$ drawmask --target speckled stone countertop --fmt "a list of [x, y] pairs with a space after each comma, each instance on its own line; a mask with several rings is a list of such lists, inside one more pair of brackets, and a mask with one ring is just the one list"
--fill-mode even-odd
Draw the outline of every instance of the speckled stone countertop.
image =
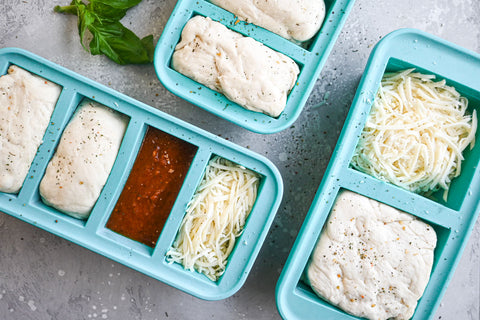
[[[411, 27], [429, 32], [473, 51], [480, 52], [480, 2], [476, 0], [395, 0], [373, 1], [357, 0], [300, 117], [292, 127], [277, 134], [261, 135], [250, 132], [218, 118], [170, 93], [159, 83], [152, 65], [138, 66], [118, 66], [103, 57], [89, 55], [80, 47], [75, 17], [53, 13], [53, 6], [69, 4], [70, 0], [0, 0], [0, 47], [18, 47], [23, 48], [161, 110], [266, 156], [279, 168], [284, 180], [285, 192], [283, 201], [260, 253], [244, 286], [229, 299], [211, 302], [198, 299], [140, 273], [47, 232], [4, 214], [0, 214], [0, 319], [142, 319], [279, 319], [274, 296], [276, 282], [321, 180], [342, 127], [372, 47], [385, 35], [398, 28]], [[480, 223], [477, 222], [452, 280], [433, 319], [480, 319]], [[141, 36], [152, 34], [157, 41], [176, 2], [172, 0], [145, 0], [129, 12], [122, 22]]]

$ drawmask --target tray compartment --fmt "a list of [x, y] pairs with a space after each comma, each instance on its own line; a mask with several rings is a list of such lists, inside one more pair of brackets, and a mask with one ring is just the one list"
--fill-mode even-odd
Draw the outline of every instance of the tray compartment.
[[[56, 215], [54, 216], [65, 215], [70, 216], [70, 215], [48, 205], [42, 201], [38, 188], [45, 174], [47, 166], [57, 149], [66, 126], [71, 122], [80, 104], [91, 100], [78, 94], [76, 94], [66, 113], [64, 109], [65, 114], [70, 116], [67, 121], [62, 121], [63, 128], [59, 127], [57, 131], [62, 131], [62, 133], [50, 140], [55, 145], [47, 147], [54, 147], [47, 150], [48, 152], [48, 157], [40, 155], [40, 160], [48, 162], [42, 167], [41, 173], [36, 181], [36, 188], [34, 195], [33, 201], [37, 207], [43, 207], [43, 210]], [[90, 214], [97, 208], [99, 207], [98, 203], [104, 201], [109, 201], [108, 191], [103, 188]], [[82, 225], [86, 224], [90, 215], [89, 215], [86, 221], [74, 218], [74, 219], [79, 220]], [[113, 176], [109, 174], [104, 187], [108, 184], [108, 179]], [[122, 144], [125, 140], [125, 133], [122, 139]], [[118, 161], [116, 157], [113, 167]], [[127, 122], [131, 119], [128, 116]], [[51, 124], [55, 124], [53, 120]]]
[[[143, 141], [128, 179], [107, 222], [106, 227], [111, 230], [126, 237], [149, 246], [153, 248], [174, 204], [194, 156], [198, 148], [184, 141], [165, 133], [161, 130], [149, 127]], [[140, 197], [133, 207], [128, 207], [128, 203], [136, 197]], [[135, 214], [137, 205], [149, 211]], [[131, 180], [142, 176], [142, 172], [151, 181], [143, 180]], [[154, 186], [158, 193], [150, 189], [144, 189], [150, 186]], [[138, 226], [134, 230], [132, 226]], [[157, 169], [158, 173], [152, 172]], [[145, 229], [145, 233], [140, 230]]]
[[[245, 260], [250, 265], [251, 259], [249, 253], [264, 236], [265, 224], [260, 221], [266, 221], [267, 225], [271, 223], [270, 219], [264, 214], [265, 205], [267, 205], [275, 195], [282, 192], [282, 187], [272, 185], [272, 181], [268, 178], [270, 170], [259, 162], [250, 160], [243, 155], [228, 149], [216, 149], [214, 153], [209, 150], [200, 149], [199, 153], [203, 167], [200, 175], [194, 175], [195, 182], [194, 187], [190, 190], [188, 199], [182, 207], [182, 211], [170, 216], [164, 229], [169, 231], [161, 234], [164, 247], [156, 254], [166, 267], [176, 274], [182, 274], [182, 277], [188, 277], [197, 286], [211, 289], [219, 292], [230, 286], [240, 277], [245, 273]], [[203, 274], [186, 270], [180, 264], [167, 262], [165, 254], [175, 240], [176, 235], [184, 215], [186, 207], [202, 177], [206, 166], [209, 160], [216, 155], [222, 157], [236, 163], [239, 163], [263, 177], [259, 186], [256, 202], [248, 218], [243, 233], [236, 241], [236, 247], [230, 256], [226, 271], [218, 281], [214, 282], [205, 277]], [[158, 245], [156, 250], [159, 250]]]
[[[265, 177], [257, 172], [253, 171], [259, 176], [259, 184], [257, 192], [257, 197], [252, 208], [250, 213], [245, 222], [245, 225], [243, 230], [247, 229], [248, 224], [252, 215], [255, 211], [255, 208], [259, 202], [258, 195], [260, 195], [264, 184]], [[176, 220], [174, 225], [170, 224], [171, 228], [177, 231], [172, 234], [174, 238], [170, 238], [170, 245], [169, 247], [173, 246], [173, 243], [176, 239], [177, 234], [180, 230], [181, 223], [185, 215], [186, 208], [186, 204], [182, 214], [179, 213]], [[243, 232], [235, 241], [235, 245], [233, 249], [228, 258], [227, 269], [229, 264], [233, 262], [230, 261], [236, 256], [235, 251], [236, 253], [237, 248], [241, 246], [241, 240], [243, 245], [247, 245], [248, 243], [247, 239], [242, 240]], [[194, 187], [195, 192], [192, 193], [190, 197], [190, 201], [195, 193], [199, 186], [200, 182], [205, 174], [205, 170], [208, 164], [216, 155], [212, 154], [205, 165], [201, 178], [197, 182], [195, 189]], [[186, 272], [193, 273], [197, 273], [206, 278], [204, 275], [196, 271], [185, 270]], [[226, 272], [217, 280], [212, 282], [218, 282], [222, 281], [223, 277], [225, 276]], [[226, 158], [220, 156], [220, 157], [231, 161], [230, 159]], [[181, 265], [178, 263], [173, 263], [170, 264], [176, 264]], [[211, 279], [207, 281], [212, 281]]]
[[[302, 264], [298, 266], [303, 271], [299, 274], [293, 293], [298, 299], [304, 300], [309, 302], [308, 310], [305, 310], [295, 316], [302, 318], [302, 315], [309, 319], [308, 315], [315, 314], [322, 314], [338, 317], [342, 319], [361, 319], [361, 318], [351, 315], [331, 304], [327, 301], [317, 296], [306, 281], [304, 273], [314, 249], [319, 236], [323, 231], [323, 227], [329, 216], [334, 203], [337, 196], [341, 190], [349, 190], [358, 193], [358, 191], [343, 187], [336, 189], [337, 193], [332, 192], [328, 195], [324, 195], [323, 199], [327, 200], [321, 210], [318, 210], [318, 215], [322, 216], [322, 229], [315, 232], [313, 245], [309, 244], [308, 248], [307, 259], [302, 259]], [[442, 265], [443, 255], [444, 248], [449, 240], [451, 233], [451, 229], [437, 224], [431, 221], [420, 219], [431, 226], [435, 230], [437, 237], [437, 244], [434, 253], [434, 260], [431, 275], [431, 279], [437, 279], [442, 276], [444, 269], [437, 267]], [[425, 290], [424, 297], [427, 292], [430, 294], [437, 294], [437, 288], [433, 285], [434, 289], [430, 289], [430, 281]], [[366, 196], [369, 198], [382, 202], [374, 197]]]
[[12, 194], [14, 197], [18, 197], [22, 201], [28, 202], [29, 200], [27, 194], [30, 194], [30, 190], [22, 191], [26, 189], [32, 188], [36, 174], [43, 164], [45, 155], [50, 152], [51, 144], [51, 140], [55, 139], [58, 123], [63, 120], [63, 116], [61, 112], [56, 110], [64, 107], [68, 107], [68, 102], [71, 98], [71, 94], [60, 84], [47, 78], [42, 75], [42, 69], [38, 66], [34, 65], [34, 70], [30, 70], [26, 68], [20, 63], [14, 63], [12, 59], [8, 57], [6, 58], [0, 67], [0, 75], [6, 75], [10, 66], [15, 65], [33, 74], [58, 85], [61, 89], [59, 97], [55, 105], [47, 127], [44, 133], [42, 140], [32, 161], [26, 176], [18, 193]]
[[[449, 190], [447, 201], [444, 201], [443, 196], [444, 190], [441, 189], [429, 195], [423, 195], [427, 198], [454, 210], [459, 210], [466, 196], [475, 171], [480, 159], [480, 148], [478, 138], [472, 151], [469, 145], [463, 152], [464, 159], [461, 164], [462, 168], [461, 174], [457, 177], [452, 179]], [[462, 84], [461, 74], [449, 75], [442, 74], [435, 71], [435, 61], [426, 60], [415, 64], [408, 62], [404, 59], [393, 57], [388, 60], [386, 65], [385, 72], [395, 72], [412, 68], [415, 68], [415, 72], [419, 72], [428, 75], [434, 74], [436, 77], [434, 81], [446, 80], [446, 84], [455, 88], [460, 94], [468, 99], [468, 114], [472, 114], [473, 110], [477, 110], [477, 119], [480, 114], [480, 92], [473, 89]], [[383, 72], [375, 90], [371, 91], [377, 92]], [[371, 112], [369, 107], [365, 115]], [[376, 93], [372, 94], [375, 98]], [[367, 121], [365, 116], [364, 121]]]
[[[277, 43], [269, 44], [253, 36], [256, 30], [261, 28], [253, 25], [249, 25], [245, 28], [241, 28], [233, 22], [233, 16], [225, 19], [225, 15], [219, 14], [215, 10], [208, 14], [204, 12], [192, 10], [189, 15], [183, 16], [186, 17], [179, 32], [175, 38], [176, 42], [172, 45], [165, 68], [175, 82], [175, 86], [180, 88], [189, 97], [187, 100], [195, 100], [204, 97], [221, 105], [222, 111], [228, 109], [232, 114], [232, 119], [249, 117], [253, 117], [255, 122], [266, 123], [278, 121], [278, 118], [288, 118], [289, 110], [295, 107], [293, 101], [297, 101], [302, 94], [300, 84], [304, 84], [309, 82], [308, 75], [302, 72], [307, 61], [305, 52], [296, 47], [289, 53], [284, 51], [295, 44], [281, 38]], [[197, 15], [205, 17], [209, 17], [213, 20], [221, 23], [228, 28], [245, 36], [253, 38], [269, 47], [275, 51], [282, 53], [294, 60], [300, 70], [297, 80], [297, 85], [294, 86], [288, 95], [285, 109], [280, 116], [276, 118], [261, 113], [248, 110], [234, 102], [228, 99], [221, 93], [211, 89], [173, 69], [171, 65], [171, 61], [174, 50], [180, 40], [182, 28], [189, 20]], [[207, 4], [220, 10], [208, 2]], [[225, 14], [231, 15], [229, 12]]]
[[[182, 210], [172, 213], [168, 219], [154, 254], [155, 258], [162, 263], [165, 269], [179, 277], [184, 278], [201, 291], [206, 291], [221, 292], [232, 286], [237, 280], [240, 277], [247, 272], [248, 265], [252, 262], [250, 254], [258, 242], [262, 241], [265, 225], [259, 221], [269, 220], [263, 213], [265, 204], [270, 202], [272, 195], [270, 191], [272, 186], [268, 178], [268, 170], [260, 164], [246, 159], [242, 160], [243, 156], [240, 154], [231, 153], [229, 149], [225, 153], [219, 152], [214, 153], [200, 149], [198, 155], [199, 161], [203, 166], [200, 176], [196, 171], [192, 178], [194, 188], [188, 190], [188, 200], [181, 205]], [[260, 175], [260, 182], [256, 201], [247, 219], [243, 232], [236, 240], [235, 246], [229, 257], [226, 269], [223, 275], [216, 281], [212, 281], [199, 272], [186, 270], [181, 264], [167, 261], [166, 254], [175, 240], [185, 213], [186, 208], [188, 203], [193, 196], [198, 185], [203, 177], [205, 169], [210, 159], [216, 155], [236, 163], [240, 163], [246, 167]], [[244, 265], [247, 260], [247, 267]]]

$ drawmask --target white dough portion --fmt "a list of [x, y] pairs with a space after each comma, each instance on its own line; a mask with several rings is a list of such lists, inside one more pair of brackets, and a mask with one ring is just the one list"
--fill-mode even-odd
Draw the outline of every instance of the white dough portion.
[[10, 65], [7, 74], [0, 77], [0, 192], [17, 193], [22, 186], [38, 148], [40, 146], [62, 88], [15, 65]]
[[376, 201], [349, 191], [343, 191], [338, 196], [317, 244], [306, 271], [307, 277], [313, 290], [321, 297], [349, 313], [361, 317], [372, 319], [410, 319], [414, 312], [418, 299], [422, 296], [430, 277], [436, 243], [436, 233], [432, 227], [408, 214]]
[[323, 22], [325, 15], [325, 4], [323, 0], [278, 0], [274, 1], [264, 0], [211, 0], [211, 2], [233, 13], [240, 19], [259, 26], [271, 31], [287, 39], [302, 42], [310, 39], [318, 32]]
[[195, 16], [187, 22], [182, 32], [181, 40], [177, 45], [172, 58], [172, 65], [174, 69], [192, 79], [207, 86], [211, 89], [222, 93], [229, 99], [249, 110], [264, 113], [273, 117], [279, 116], [285, 108], [288, 94], [295, 84], [299, 71], [298, 65], [290, 58], [265, 46], [259, 42], [253, 39], [232, 31], [221, 24], [201, 16]]
[[46, 204], [74, 217], [81, 219], [86, 219], [94, 206], [109, 175], [115, 160], [127, 126], [128, 120], [125, 116], [93, 101], [84, 100], [78, 108], [63, 133], [56, 151], [48, 166], [40, 185], [40, 195]]

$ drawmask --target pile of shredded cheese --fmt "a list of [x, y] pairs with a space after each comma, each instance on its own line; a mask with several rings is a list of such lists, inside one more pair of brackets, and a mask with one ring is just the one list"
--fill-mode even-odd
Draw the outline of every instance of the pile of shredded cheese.
[[351, 162], [353, 167], [384, 181], [387, 181], [413, 192], [424, 193], [444, 189], [444, 200], [446, 200], [451, 180], [461, 173], [462, 151], [469, 145], [473, 148], [477, 126], [476, 110], [472, 115], [465, 114], [469, 102], [452, 87], [445, 84], [445, 80], [434, 82], [435, 76], [412, 72], [414, 68], [403, 71], [385, 74]]
[[206, 275], [211, 281], [216, 281], [224, 273], [228, 257], [234, 247], [236, 238], [241, 234], [248, 216], [256, 199], [259, 182], [259, 175], [245, 168], [220, 157], [213, 157], [207, 166], [203, 179], [187, 207], [187, 210], [172, 248], [166, 254], [169, 262], [178, 262], [191, 271], [195, 270]]

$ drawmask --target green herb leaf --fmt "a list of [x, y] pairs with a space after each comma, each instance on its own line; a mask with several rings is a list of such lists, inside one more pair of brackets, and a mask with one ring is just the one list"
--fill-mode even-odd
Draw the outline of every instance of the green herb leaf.
[[92, 12], [94, 12], [99, 20], [100, 21], [114, 22], [120, 20], [126, 15], [127, 9], [121, 9], [115, 8], [109, 5], [104, 4], [100, 2], [94, 1], [93, 1], [88, 5], [88, 9]]
[[77, 6], [78, 24], [78, 30], [80, 37], [80, 41], [84, 49], [88, 51], [87, 47], [85, 45], [84, 39], [85, 33], [87, 29], [90, 25], [94, 23], [95, 19], [95, 15], [94, 15], [88, 10], [84, 4], [81, 4]]
[[[138, 4], [142, 0], [91, 0], [87, 5], [81, 0], [73, 0], [69, 6], [55, 6], [54, 12], [76, 15], [78, 16], [78, 30], [82, 46], [93, 55], [103, 54], [118, 64], [138, 64], [151, 63], [153, 59], [154, 46], [153, 41], [153, 36], [150, 35], [141, 39], [130, 30], [122, 25], [120, 21], [125, 15], [128, 9]], [[87, 30], [92, 34], [92, 39], [87, 49], [84, 41]]]
[[54, 11], [58, 13], [64, 13], [68, 14], [77, 15], [77, 6], [73, 5], [65, 6], [60, 6], [58, 5], [54, 7]]
[[125, 9], [125, 10], [135, 6], [141, 2], [143, 0], [91, 0], [92, 4], [93, 2], [98, 3], [102, 3], [109, 6], [113, 8], [121, 9]]
[[153, 36], [149, 36], [150, 44], [145, 44], [149, 41], [142, 41], [131, 31], [123, 26], [120, 22], [109, 23], [109, 24], [104, 23], [102, 24], [96, 22], [88, 27], [94, 38], [90, 43], [90, 51], [93, 55], [104, 54], [112, 60], [119, 64], [140, 64], [152, 62], [153, 50]]
[[153, 35], [149, 35], [141, 39], [141, 41], [146, 51], [150, 62], [153, 62], [153, 57], [155, 49], [153, 42]]

